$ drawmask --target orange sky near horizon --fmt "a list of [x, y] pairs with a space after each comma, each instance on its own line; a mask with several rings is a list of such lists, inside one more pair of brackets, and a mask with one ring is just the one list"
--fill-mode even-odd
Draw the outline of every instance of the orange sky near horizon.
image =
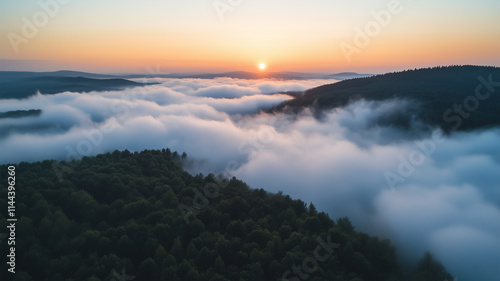
[[[203, 72], [240, 70], [247, 71], [258, 71], [258, 63], [267, 63], [267, 71], [335, 72], [348, 71], [377, 73], [419, 67], [456, 64], [500, 65], [500, 28], [500, 3], [484, 0], [471, 4], [444, 1], [438, 4], [428, 1], [359, 1], [355, 4], [336, 1], [319, 1], [307, 4], [298, 0], [280, 1], [243, 0], [241, 5], [225, 6], [226, 10], [217, 10], [213, 3], [229, 3], [224, 0], [209, 1], [193, 0], [197, 5], [176, 1], [161, 2], [150, 0], [140, 3], [114, 0], [103, 3], [93, 0], [82, 2], [73, 1], [63, 4], [62, 0], [46, 0], [53, 3], [52, 10], [43, 7], [38, 3], [1, 3], [0, 52], [1, 70], [52, 70], [67, 69], [98, 72], [144, 72], [146, 67], [159, 66], [162, 72]], [[31, 39], [26, 36], [26, 20], [37, 29]], [[47, 20], [42, 22], [44, 12]]]

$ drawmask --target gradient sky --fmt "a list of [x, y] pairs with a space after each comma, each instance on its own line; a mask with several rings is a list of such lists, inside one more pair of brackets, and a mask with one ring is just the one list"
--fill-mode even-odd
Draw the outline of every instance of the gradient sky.
[[[355, 27], [363, 29], [374, 19], [371, 13], [386, 9], [390, 0], [353, 0], [349, 1], [325, 0], [245, 0], [223, 13], [221, 18], [214, 7], [215, 3], [230, 5], [228, 0], [144, 0], [140, 1], [118, 0], [66, 0], [66, 4], [58, 4], [58, 10], [43, 23], [43, 10], [39, 3], [59, 3], [54, 0], [28, 1], [0, 1], [0, 70], [33, 70], [37, 71], [66, 69], [99, 72], [145, 72], [146, 67], [160, 67], [161, 72], [208, 71], [227, 71], [234, 70], [257, 71], [257, 65], [262, 62], [268, 63], [268, 71], [291, 71], [330, 72], [351, 71], [377, 73], [419, 67], [455, 64], [500, 65], [500, 1], [494, 0], [460, 1], [400, 0], [401, 12], [393, 15], [388, 25], [371, 37], [368, 46], [355, 46]], [[38, 30], [31, 39], [23, 35], [23, 17], [34, 23], [33, 15], [38, 15]], [[348, 44], [359, 49], [348, 61], [341, 48], [341, 44]], [[17, 45], [18, 53], [13, 46], [13, 35], [27, 39]]]

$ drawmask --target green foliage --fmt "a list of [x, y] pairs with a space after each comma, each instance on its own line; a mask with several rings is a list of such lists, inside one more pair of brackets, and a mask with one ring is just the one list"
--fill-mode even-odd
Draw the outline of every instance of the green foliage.
[[354, 231], [354, 227], [348, 217], [337, 218], [337, 224], [340, 229], [346, 233], [351, 233]]
[[0, 112], [0, 119], [5, 118], [19, 118], [33, 116], [39, 116], [42, 112], [42, 110], [38, 109], [32, 109], [28, 110], [19, 110], [3, 112]]
[[[412, 101], [409, 107], [385, 116], [375, 121], [380, 125], [390, 125], [402, 128], [409, 128], [415, 115], [426, 123], [441, 127], [444, 131], [457, 130], [471, 130], [477, 128], [500, 125], [500, 117], [498, 110], [500, 103], [500, 96], [493, 85], [485, 85], [491, 80], [493, 84], [498, 83], [500, 76], [500, 67], [466, 66], [453, 66], [418, 69], [380, 75], [364, 78], [349, 79], [307, 90], [303, 95], [277, 106], [273, 111], [287, 111], [298, 112], [307, 107], [313, 109], [317, 117], [321, 117], [325, 109], [342, 107], [355, 100], [381, 101], [391, 99], [404, 99]], [[474, 99], [478, 94], [481, 98], [476, 99], [479, 106], [470, 113], [467, 108], [475, 108], [469, 97]], [[462, 107], [463, 113], [454, 110], [454, 104]], [[456, 120], [462, 114], [464, 114], [459, 125]], [[469, 99], [469, 105], [465, 105], [466, 99]], [[450, 114], [443, 116], [451, 109]], [[476, 94], [478, 87], [480, 91]]]
[[[339, 244], [338, 248], [332, 250], [311, 275], [310, 280], [402, 280], [396, 258], [396, 251], [387, 241], [356, 232], [348, 218], [338, 219], [336, 225], [326, 214], [317, 212], [313, 204], [307, 206], [302, 200], [294, 200], [282, 193], [274, 194], [252, 189], [237, 179], [222, 180], [212, 175], [191, 175], [183, 170], [178, 159], [185, 157], [167, 150], [134, 153], [117, 151], [93, 157], [84, 157], [61, 182], [52, 169], [53, 161], [18, 164], [16, 170], [17, 186], [22, 187], [17, 193], [16, 202], [23, 211], [17, 225], [19, 242], [16, 246], [16, 259], [20, 265], [15, 275], [21, 280], [112, 280], [114, 271], [120, 273], [125, 269], [126, 274], [140, 280], [277, 280], [293, 266], [301, 266], [306, 257], [312, 257], [320, 245], [317, 238]], [[180, 204], [193, 207], [194, 190], [204, 191], [207, 184], [219, 187], [219, 194], [208, 199], [208, 204], [190, 216], [190, 224], [186, 223], [179, 208]], [[427, 260], [420, 265], [416, 281], [442, 270]], [[0, 265], [2, 281], [7, 271], [7, 263]], [[0, 193], [6, 194], [7, 186], [1, 181]], [[0, 227], [4, 229], [7, 222], [4, 217], [0, 217]], [[1, 243], [0, 252], [7, 253], [7, 243]], [[7, 166], [0, 166], [4, 172]]]
[[[65, 77], [52, 73], [35, 74], [35, 73], [20, 72], [18, 77], [15, 78], [8, 76], [0, 81], [0, 99], [21, 99], [36, 95], [38, 91], [44, 94], [53, 94], [60, 93], [65, 91], [82, 92], [116, 90], [149, 84], [144, 83], [140, 83], [124, 79], [112, 78], [114, 79], [100, 79], [81, 77], [82, 73], [74, 73], [75, 77]], [[4, 71], [1, 75], [5, 75]]]
[[442, 264], [434, 259], [430, 252], [426, 252], [421, 260], [419, 261], [417, 271], [413, 276], [412, 281], [434, 281], [453, 280], [453, 277], [446, 270]]

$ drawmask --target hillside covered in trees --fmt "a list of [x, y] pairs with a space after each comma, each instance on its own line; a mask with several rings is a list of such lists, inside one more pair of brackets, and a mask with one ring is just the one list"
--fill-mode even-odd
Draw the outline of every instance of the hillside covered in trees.
[[[71, 163], [48, 161], [16, 164], [16, 212], [18, 219], [16, 226], [16, 275], [9, 274], [5, 261], [1, 266], [1, 280], [213, 280], [330, 280], [334, 281], [387, 280], [442, 281], [453, 277], [427, 253], [419, 264], [417, 271], [409, 276], [402, 272], [397, 261], [397, 251], [389, 242], [357, 231], [346, 216], [333, 221], [327, 214], [317, 211], [314, 206], [280, 193], [272, 195], [261, 189], [252, 189], [236, 178], [226, 179], [212, 175], [191, 175], [182, 169], [181, 163], [186, 156], [166, 149], [136, 153], [117, 151], [92, 157], [84, 157], [81, 161]], [[4, 210], [0, 214], [0, 227], [5, 231], [7, 223]], [[7, 195], [7, 181], [1, 180], [0, 193]], [[1, 196], [0, 203], [1, 208], [7, 210], [6, 196]], [[8, 247], [4, 240], [0, 245], [0, 253], [7, 253]], [[5, 172], [8, 166], [2, 165], [0, 169]]]
[[[374, 76], [365, 78], [358, 78], [341, 81], [337, 83], [325, 85], [305, 91], [303, 95], [280, 105], [272, 110], [277, 111], [285, 111], [295, 113], [305, 108], [312, 108], [319, 118], [324, 110], [342, 107], [350, 102], [363, 99], [369, 101], [380, 101], [394, 99], [411, 100], [411, 106], [408, 110], [406, 118], [409, 119], [412, 115], [417, 117], [425, 123], [440, 127], [446, 131], [455, 130], [469, 130], [483, 127], [496, 126], [500, 125], [500, 116], [497, 111], [500, 106], [500, 67], [468, 66], [449, 66], [411, 70]], [[388, 116], [391, 120], [383, 120], [387, 124], [399, 124], [406, 116]]]
[[[99, 74], [89, 74], [77, 72], [42, 72], [38, 73], [34, 72], [0, 72], [0, 99], [23, 99], [35, 95], [39, 92], [42, 94], [54, 94], [66, 91], [81, 92], [102, 91], [121, 90], [127, 88], [150, 85], [146, 83], [140, 83], [121, 78], [92, 78], [79, 76], [81, 74], [93, 77], [99, 77]], [[79, 75], [77, 76], [66, 76], [68, 75]]]

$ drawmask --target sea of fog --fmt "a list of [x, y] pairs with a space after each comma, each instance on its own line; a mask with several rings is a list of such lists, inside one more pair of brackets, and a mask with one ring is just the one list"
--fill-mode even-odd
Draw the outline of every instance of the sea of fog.
[[307, 110], [297, 115], [269, 114], [264, 111], [292, 97], [274, 92], [299, 91], [335, 81], [319, 80], [250, 80], [223, 78], [213, 79], [176, 79], [144, 78], [137, 81], [157, 82], [161, 84], [118, 91], [81, 93], [67, 92], [51, 95], [39, 94], [23, 100], [1, 100], [0, 111], [42, 109], [41, 115], [34, 117], [0, 119], [0, 162], [4, 164], [48, 159], [67, 160], [123, 149], [134, 151], [167, 148], [188, 153], [186, 168], [192, 173], [211, 173], [236, 176], [255, 188], [262, 188], [271, 192], [281, 191], [295, 198], [314, 203], [318, 210], [327, 212], [333, 219], [347, 215], [358, 230], [393, 240], [403, 264], [414, 264], [429, 249], [458, 280], [499, 280], [500, 269], [500, 129], [495, 128], [469, 132], [454, 132], [445, 136], [437, 129], [423, 130], [417, 118], [410, 130], [378, 125], [374, 121], [393, 112], [404, 111], [408, 104], [406, 100], [391, 100], [383, 102], [357, 101], [343, 108], [329, 111], [319, 121]]

